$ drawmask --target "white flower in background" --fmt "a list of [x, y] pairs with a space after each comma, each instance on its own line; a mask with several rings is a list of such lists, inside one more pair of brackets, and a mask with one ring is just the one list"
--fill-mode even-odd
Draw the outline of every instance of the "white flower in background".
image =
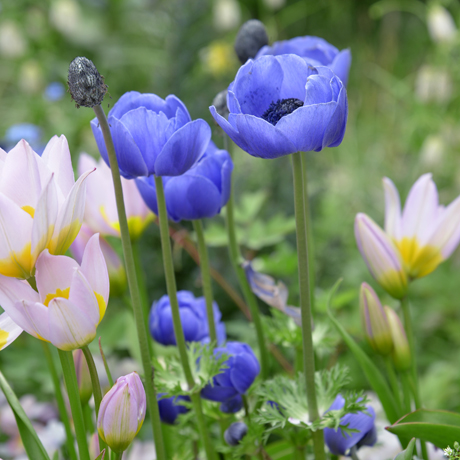
[[10, 58], [16, 58], [22, 56], [26, 52], [27, 44], [24, 36], [21, 32], [20, 28], [14, 22], [10, 21], [3, 21], [0, 25], [0, 55]]
[[449, 11], [441, 5], [433, 5], [428, 9], [427, 22], [428, 30], [432, 40], [436, 43], [451, 43], [457, 38], [457, 29], [454, 21]]
[[415, 88], [415, 93], [419, 100], [425, 103], [432, 102], [444, 103], [450, 101], [452, 96], [452, 79], [450, 73], [445, 69], [427, 65], [423, 65], [419, 70], [416, 77]]
[[444, 158], [445, 150], [446, 146], [443, 138], [439, 135], [429, 135], [425, 140], [422, 146], [420, 153], [420, 160], [423, 165], [428, 168], [432, 168], [441, 165]]
[[213, 13], [213, 24], [215, 29], [220, 31], [224, 31], [231, 30], [235, 28], [240, 24], [241, 18], [241, 12], [239, 4], [236, 0], [217, 0], [214, 2]]
[[50, 11], [50, 20], [51, 22], [57, 30], [66, 36], [71, 37], [80, 32], [82, 25], [82, 21], [79, 3], [72, 0], [59, 0], [51, 4]]

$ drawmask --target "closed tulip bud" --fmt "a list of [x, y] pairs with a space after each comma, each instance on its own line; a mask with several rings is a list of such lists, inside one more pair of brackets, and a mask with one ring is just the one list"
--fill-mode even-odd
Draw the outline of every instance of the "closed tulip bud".
[[366, 283], [362, 283], [360, 293], [360, 306], [362, 322], [368, 342], [375, 352], [382, 355], [387, 355], [393, 350], [393, 342], [389, 322], [386, 314], [377, 295], [370, 285]]
[[391, 331], [394, 347], [392, 353], [393, 362], [398, 371], [405, 371], [409, 369], [411, 365], [411, 353], [407, 337], [403, 326], [398, 315], [394, 310], [387, 306], [384, 307], [387, 316]]
[[137, 373], [133, 373], [120, 377], [102, 400], [100, 407], [97, 423], [98, 432], [102, 440], [114, 451], [118, 453], [123, 452], [130, 445], [142, 426], [145, 417], [146, 409], [146, 395], [141, 381]]
[[92, 385], [91, 378], [88, 366], [82, 350], [78, 349], [73, 352], [73, 357], [76, 371], [77, 379], [79, 390], [80, 398], [82, 405], [86, 405], [88, 402], [92, 395]]
[[237, 446], [241, 441], [247, 433], [248, 429], [247, 425], [242, 422], [235, 422], [230, 425], [228, 429], [224, 433], [224, 438], [227, 443], [231, 446]]

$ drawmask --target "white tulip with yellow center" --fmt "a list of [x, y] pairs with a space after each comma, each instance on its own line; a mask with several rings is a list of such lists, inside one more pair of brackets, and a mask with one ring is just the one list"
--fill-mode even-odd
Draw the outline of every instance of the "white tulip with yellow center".
[[47, 145], [41, 157], [34, 151], [26, 141], [22, 139], [8, 154], [0, 148], [0, 274], [11, 277], [26, 279], [34, 275], [35, 264], [39, 254], [46, 248], [52, 254], [64, 254], [79, 232], [83, 220], [85, 200], [85, 180], [91, 171], [86, 172], [75, 182], [67, 139], [63, 136], [54, 136]]
[[37, 259], [35, 277], [38, 293], [26, 281], [0, 275], [0, 305], [5, 311], [0, 318], [0, 345], [0, 350], [10, 344], [19, 334], [22, 329], [37, 338], [51, 343], [61, 350], [69, 351], [88, 345], [95, 337], [97, 327], [105, 313], [109, 296], [109, 282], [107, 266], [99, 244], [99, 235], [95, 234], [88, 242], [83, 255], [81, 266], [72, 258], [65, 256], [53, 256], [45, 249]]
[[[97, 169], [88, 180], [87, 187], [87, 196], [85, 214], [84, 220], [91, 230], [105, 235], [120, 237], [120, 229], [111, 172], [109, 168], [101, 158], [98, 162], [90, 156], [84, 153], [80, 155], [78, 166], [78, 171], [80, 174], [84, 171]], [[134, 180], [128, 180], [122, 177], [121, 180], [130, 236], [134, 239], [138, 238], [149, 224], [153, 221], [154, 215], [145, 204], [138, 190]]]

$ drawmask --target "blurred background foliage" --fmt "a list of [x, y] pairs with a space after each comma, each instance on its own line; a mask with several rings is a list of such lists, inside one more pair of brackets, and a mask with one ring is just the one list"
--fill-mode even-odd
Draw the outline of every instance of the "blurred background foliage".
[[[75, 166], [80, 152], [98, 154], [89, 124], [94, 112], [84, 108], [76, 109], [65, 91], [68, 65], [79, 54], [91, 58], [104, 76], [110, 92], [103, 105], [108, 109], [125, 91], [153, 92], [163, 97], [173, 92], [186, 103], [193, 118], [204, 117], [214, 128], [214, 141], [222, 146], [222, 139], [208, 109], [216, 93], [227, 87], [239, 67], [232, 44], [241, 23], [255, 17], [266, 24], [271, 42], [303, 35], [321, 36], [340, 49], [350, 47], [353, 57], [349, 86], [349, 118], [346, 136], [340, 147], [309, 154], [308, 171], [315, 244], [317, 288], [317, 320], [328, 346], [321, 348], [321, 364], [329, 365], [340, 359], [351, 367], [354, 388], [367, 388], [364, 376], [344, 346], [340, 344], [331, 329], [326, 333], [325, 297], [339, 276], [345, 279], [334, 305], [337, 317], [358, 340], [362, 341], [357, 292], [362, 281], [370, 282], [389, 305], [398, 307], [372, 280], [356, 247], [352, 225], [357, 212], [365, 212], [383, 224], [384, 202], [381, 177], [390, 176], [404, 197], [421, 173], [432, 172], [445, 205], [460, 193], [460, 38], [455, 24], [460, 24], [460, 2], [456, 0], [433, 2], [411, 0], [154, 0], [0, 0], [0, 144], [6, 147], [11, 140], [10, 125], [29, 122], [41, 128], [41, 139], [35, 145], [44, 145], [51, 136], [65, 134], [69, 142]], [[284, 281], [290, 290], [290, 305], [298, 302], [291, 171], [288, 157], [268, 161], [254, 158], [233, 146], [235, 165], [234, 181], [238, 212], [239, 237], [247, 257], [255, 260], [256, 268]], [[459, 250], [430, 276], [414, 283], [411, 292], [424, 397], [427, 407], [460, 410], [460, 256]], [[36, 353], [36, 340], [25, 335], [0, 355], [0, 366], [19, 394], [41, 390], [41, 395], [50, 395], [52, 389], [42, 357]], [[135, 331], [130, 314], [122, 297], [113, 299], [100, 331], [107, 351], [136, 357]], [[158, 227], [152, 224], [139, 242], [150, 303], [165, 293]], [[233, 287], [238, 287], [225, 248], [224, 220], [220, 217], [206, 223], [212, 264]], [[227, 323], [230, 338], [254, 343], [254, 333], [229, 296], [215, 283], [215, 295]], [[199, 272], [192, 258], [177, 245], [175, 250], [178, 287], [200, 293]], [[297, 337], [281, 331], [280, 350], [291, 361]], [[268, 336], [277, 339], [270, 329]], [[191, 230], [187, 222], [180, 225]]]

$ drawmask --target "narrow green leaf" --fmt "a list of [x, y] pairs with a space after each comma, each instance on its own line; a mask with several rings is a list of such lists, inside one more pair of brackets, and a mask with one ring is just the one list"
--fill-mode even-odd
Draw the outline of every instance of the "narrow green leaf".
[[411, 437], [415, 437], [425, 441], [430, 442], [440, 448], [444, 449], [449, 445], [453, 445], [455, 441], [460, 440], [460, 414], [446, 411], [421, 409], [404, 416], [394, 424], [385, 429], [399, 436]]
[[104, 460], [105, 455], [106, 451], [106, 449], [103, 449], [103, 450], [95, 460]]
[[274, 460], [292, 460], [293, 456], [293, 451], [294, 447], [287, 441], [282, 440], [268, 445], [265, 448], [268, 455]]
[[389, 387], [384, 377], [371, 360], [335, 318], [331, 312], [330, 307], [331, 301], [336, 291], [339, 287], [342, 279], [339, 279], [331, 290], [327, 304], [327, 311], [330, 319], [338, 331], [344, 341], [350, 349], [359, 363], [369, 382], [373, 389], [377, 394], [381, 402], [386, 415], [390, 423], [394, 423], [399, 417], [400, 412]]
[[39, 460], [50, 460], [48, 455], [30, 421], [19, 402], [17, 397], [9, 385], [2, 373], [0, 371], [0, 387], [4, 394], [14, 414], [22, 441], [27, 454], [30, 459]]
[[412, 438], [407, 448], [396, 456], [394, 460], [412, 460], [414, 454], [413, 453], [415, 445], [415, 438]]

